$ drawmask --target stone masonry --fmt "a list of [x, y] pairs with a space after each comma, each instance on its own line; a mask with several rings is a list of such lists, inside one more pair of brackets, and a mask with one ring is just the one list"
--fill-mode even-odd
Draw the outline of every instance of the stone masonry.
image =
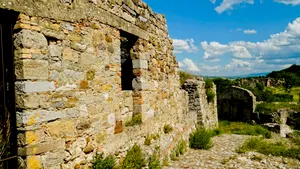
[[[1, 0], [1, 10], [12, 10], [20, 12], [14, 31], [16, 90], [18, 141], [18, 147], [19, 160], [25, 168], [34, 169], [45, 168], [50, 169], [89, 168], [94, 154], [98, 152], [116, 155], [121, 163], [127, 151], [135, 142], [142, 146], [147, 155], [151, 155], [156, 146], [160, 148], [160, 156], [163, 158], [169, 154], [175, 144], [181, 139], [187, 140], [190, 132], [194, 129], [197, 119], [193, 111], [189, 112], [189, 104], [188, 93], [180, 88], [178, 69], [178, 64], [175, 57], [172, 53], [172, 41], [168, 35], [165, 17], [152, 11], [148, 5], [139, 0], [59, 0], [55, 1], [35, 0]], [[202, 91], [203, 86], [202, 81], [196, 95], [199, 99], [202, 115], [201, 123], [216, 126], [217, 112], [214, 108], [216, 101], [212, 104], [203, 103], [205, 95]], [[126, 122], [138, 115], [142, 115], [142, 124], [134, 126], [125, 126]], [[160, 135], [159, 139], [153, 140], [151, 146], [143, 145], [145, 139], [149, 134]], [[165, 134], [162, 129], [166, 125], [170, 125], [174, 128], [171, 133]], [[132, 80], [128, 90], [124, 90], [123, 82], [128, 84], [128, 80], [121, 80], [125, 77]], [[208, 109], [213, 109], [214, 116], [204, 115]]]
[[256, 104], [256, 98], [252, 92], [246, 89], [245, 89], [238, 87], [234, 86], [228, 88], [221, 93], [218, 93], [217, 106], [218, 104], [218, 115], [220, 119], [227, 120], [245, 122], [249, 122], [256, 117], [254, 113]]
[[[217, 99], [215, 95], [214, 99], [210, 103], [208, 102], [206, 94], [206, 90], [205, 83], [204, 81], [195, 80], [191, 79], [193, 80], [188, 80], [184, 83], [183, 88], [188, 92], [189, 96], [189, 110], [196, 113], [198, 125], [202, 126], [206, 129], [214, 129], [218, 128], [218, 122], [217, 103]], [[216, 87], [214, 84], [212, 90], [215, 94], [216, 92]]]

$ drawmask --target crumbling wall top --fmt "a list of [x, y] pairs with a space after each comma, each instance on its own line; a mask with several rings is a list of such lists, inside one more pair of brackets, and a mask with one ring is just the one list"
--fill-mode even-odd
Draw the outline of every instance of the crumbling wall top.
[[133, 34], [148, 41], [149, 39], [149, 34], [154, 34], [158, 36], [168, 38], [168, 34], [165, 17], [152, 11], [152, 9], [145, 3], [140, 0], [116, 0], [112, 1], [102, 0], [59, 0], [55, 1], [37, 0], [2, 0], [1, 3], [0, 8], [9, 9], [23, 13], [30, 16], [36, 16], [50, 18], [57, 20], [61, 20], [79, 23], [84, 20], [91, 20], [93, 19]]

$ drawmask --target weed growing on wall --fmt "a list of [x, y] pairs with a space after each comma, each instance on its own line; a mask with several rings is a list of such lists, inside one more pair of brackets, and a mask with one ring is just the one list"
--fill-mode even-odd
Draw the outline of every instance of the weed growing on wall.
[[116, 162], [114, 156], [110, 155], [106, 157], [105, 158], [103, 153], [100, 154], [96, 155], [93, 160], [92, 163], [93, 164], [92, 169], [112, 169], [116, 166]]
[[134, 145], [134, 146], [127, 151], [127, 154], [124, 160], [122, 167], [122, 169], [142, 169], [146, 164], [146, 162], [143, 156], [142, 150], [141, 149], [139, 145], [135, 144]]
[[164, 125], [163, 129], [165, 134], [167, 134], [171, 132], [172, 130], [173, 132], [173, 130], [172, 126], [168, 124], [169, 125]]
[[125, 123], [125, 126], [133, 126], [138, 125], [142, 123], [142, 114], [139, 114], [135, 116], [130, 120]]

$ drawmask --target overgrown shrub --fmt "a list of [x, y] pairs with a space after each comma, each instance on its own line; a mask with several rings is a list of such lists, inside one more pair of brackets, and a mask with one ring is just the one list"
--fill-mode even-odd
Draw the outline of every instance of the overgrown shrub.
[[142, 169], [142, 167], [144, 167], [146, 163], [144, 158], [143, 155], [141, 148], [137, 144], [133, 144], [135, 145], [127, 151], [127, 154], [124, 160], [122, 167], [122, 169]]
[[92, 165], [92, 169], [112, 169], [116, 166], [116, 162], [114, 156], [110, 155], [104, 158], [104, 154], [102, 153], [100, 154], [95, 156], [92, 162], [93, 166]]
[[125, 123], [125, 126], [133, 126], [138, 125], [142, 123], [142, 114], [138, 114], [136, 115], [130, 120]]
[[164, 125], [163, 129], [165, 134], [167, 134], [171, 132], [172, 130], [173, 132], [173, 129], [171, 125], [169, 123], [168, 125]]
[[211, 138], [212, 136], [210, 132], [208, 131], [206, 131], [202, 129], [197, 129], [197, 130], [190, 134], [189, 140], [190, 144], [190, 147], [196, 149], [208, 149], [212, 147], [212, 142]]
[[215, 95], [214, 91], [211, 89], [206, 89], [206, 94], [208, 103], [212, 102], [213, 100], [214, 102]]

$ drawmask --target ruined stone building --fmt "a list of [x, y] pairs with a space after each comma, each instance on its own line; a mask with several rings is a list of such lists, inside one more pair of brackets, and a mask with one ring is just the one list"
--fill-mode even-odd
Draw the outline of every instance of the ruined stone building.
[[[158, 145], [160, 149], [160, 157], [165, 158], [180, 139], [187, 140], [188, 135], [199, 121], [205, 127], [217, 127], [216, 100], [209, 104], [205, 99], [205, 88], [203, 82], [199, 82], [201, 87], [193, 89], [198, 94], [189, 93], [181, 89], [177, 72], [178, 64], [175, 57], [172, 53], [172, 41], [169, 37], [165, 17], [152, 11], [148, 5], [139, 0], [57, 0], [53, 1], [41, 0], [1, 0], [0, 9], [1, 56], [2, 60], [1, 75], [2, 80], [1, 93], [9, 95], [1, 103], [1, 110], [10, 115], [1, 116], [9, 119], [12, 131], [11, 138], [11, 154], [17, 156], [19, 163], [30, 169], [44, 168], [48, 169], [69, 168], [87, 168], [96, 152], [103, 152], [107, 154], [114, 154], [121, 160], [125, 155], [127, 149], [136, 143], [141, 145], [146, 154], [151, 154]], [[157, 134], [161, 136], [149, 146], [143, 144], [148, 134]], [[131, 120], [141, 117], [142, 123], [134, 126], [128, 125]], [[169, 134], [165, 134], [162, 129], [166, 125], [171, 125], [174, 130]], [[199, 113], [206, 112], [204, 123], [199, 118]], [[200, 105], [201, 109], [191, 112], [189, 108]]]

